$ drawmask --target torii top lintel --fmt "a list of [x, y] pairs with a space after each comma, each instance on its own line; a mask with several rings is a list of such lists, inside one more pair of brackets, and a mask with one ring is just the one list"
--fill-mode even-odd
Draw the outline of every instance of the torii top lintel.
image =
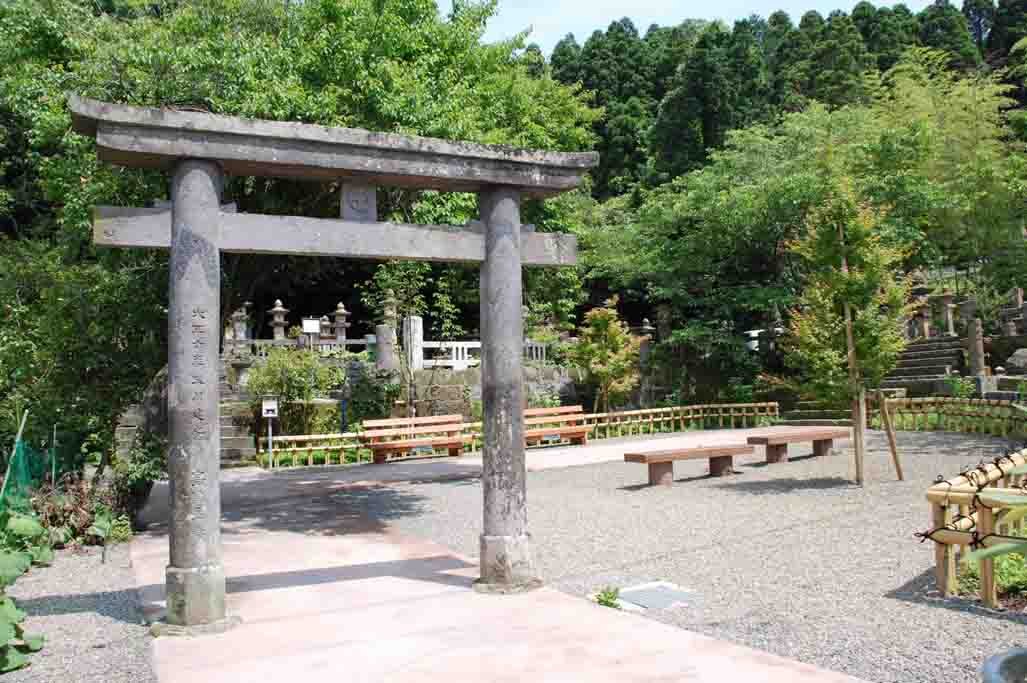
[[99, 159], [123, 166], [168, 169], [179, 159], [194, 158], [220, 162], [227, 174], [324, 180], [355, 177], [372, 184], [452, 191], [476, 191], [489, 186], [515, 187], [529, 196], [547, 197], [578, 187], [584, 174], [598, 163], [597, 153], [564, 153], [529, 150], [309, 124], [248, 119], [197, 112], [106, 103], [73, 95], [68, 96], [75, 131], [96, 138]]

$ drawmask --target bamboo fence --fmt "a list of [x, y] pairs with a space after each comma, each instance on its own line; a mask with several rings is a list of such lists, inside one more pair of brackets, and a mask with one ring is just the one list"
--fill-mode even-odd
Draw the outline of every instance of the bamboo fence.
[[[779, 405], [775, 402], [760, 403], [717, 404], [682, 406], [603, 413], [587, 413], [579, 416], [583, 423], [592, 427], [589, 438], [596, 439], [679, 431], [694, 429], [739, 428], [762, 426], [779, 418]], [[257, 462], [267, 468], [344, 464], [371, 461], [371, 452], [360, 444], [358, 431], [335, 434], [277, 436], [273, 438], [272, 458], [268, 459], [266, 437], [258, 436], [257, 447]], [[482, 437], [482, 422], [464, 423], [463, 434], [471, 437], [470, 450], [480, 449]], [[407, 457], [424, 457], [416, 453]]]
[[[957, 553], [961, 556], [970, 550], [1006, 543], [1024, 543], [1021, 519], [1007, 524], [1002, 520], [1009, 505], [990, 500], [988, 494], [998, 492], [1022, 496], [1026, 504], [1027, 452], [1027, 448], [987, 463], [983, 463], [954, 477], [936, 482], [927, 491], [926, 496], [930, 506], [931, 529], [918, 535], [923, 541], [930, 540], [935, 543], [935, 577], [938, 589], [946, 598], [957, 591]], [[988, 558], [979, 560], [980, 592], [982, 601], [989, 607], [998, 607], [994, 560]]]
[[[1027, 433], [1027, 408], [1010, 401], [940, 397], [887, 399], [887, 405], [896, 430], [905, 431], [942, 431], [991, 434], [1002, 436], [1018, 436]], [[881, 425], [880, 405], [874, 412], [872, 424]]]

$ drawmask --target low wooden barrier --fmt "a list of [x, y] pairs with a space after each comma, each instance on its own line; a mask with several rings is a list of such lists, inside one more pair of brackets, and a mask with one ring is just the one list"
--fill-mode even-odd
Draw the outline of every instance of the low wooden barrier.
[[[895, 429], [901, 431], [946, 431], [989, 434], [1001, 436], [1017, 436], [1027, 432], [1027, 408], [1011, 401], [939, 397], [887, 399], [887, 405], [893, 420]], [[871, 414], [871, 425], [881, 427], [879, 406]]]
[[[616, 412], [583, 414], [584, 423], [592, 428], [590, 438], [609, 438], [698, 429], [762, 427], [779, 417], [779, 404], [775, 402], [760, 403], [713, 404], [657, 408]], [[258, 438], [257, 453], [258, 462], [265, 467], [326, 465], [371, 462], [370, 451], [361, 446], [357, 431], [339, 434], [279, 436], [273, 438], [273, 463], [267, 458], [265, 437]], [[480, 450], [482, 438], [482, 422], [470, 422], [463, 425], [463, 434], [472, 438], [470, 450]]]
[[[962, 555], [970, 550], [1006, 543], [1021, 543], [1025, 540], [1021, 533], [1022, 520], [1004, 523], [1004, 510], [1010, 507], [1008, 496], [1022, 497], [1027, 503], [1027, 491], [1024, 487], [1027, 474], [1027, 448], [967, 470], [954, 477], [936, 482], [928, 490], [926, 496], [931, 508], [931, 529], [916, 535], [923, 540], [933, 541], [935, 545], [935, 577], [938, 589], [946, 597], [957, 591], [957, 553]], [[998, 606], [994, 559], [987, 558], [979, 560], [980, 588], [981, 598], [985, 605], [992, 607]], [[997, 493], [1003, 500], [993, 498]]]
[[271, 458], [267, 452], [267, 437], [258, 437], [257, 450], [258, 463], [264, 467], [273, 469], [278, 467], [347, 464], [371, 461], [371, 451], [363, 447], [359, 440], [359, 432], [311, 435], [273, 436]]

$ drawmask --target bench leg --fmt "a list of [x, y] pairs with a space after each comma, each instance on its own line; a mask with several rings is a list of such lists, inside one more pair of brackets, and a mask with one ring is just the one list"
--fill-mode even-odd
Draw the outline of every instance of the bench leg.
[[664, 462], [662, 463], [651, 463], [648, 465], [649, 477], [649, 485], [656, 485], [671, 486], [673, 482], [673, 462]]
[[733, 456], [719, 456], [709, 458], [710, 476], [717, 477], [728, 475], [733, 473]]
[[386, 463], [387, 459], [387, 452], [383, 451], [373, 451], [373, 464], [382, 464]]
[[787, 448], [787, 444], [779, 444], [775, 445], [766, 445], [766, 463], [771, 464], [788, 461]]
[[461, 445], [456, 447], [450, 447], [448, 450], [449, 456], [453, 457], [457, 457], [462, 456], [463, 452], [463, 448]]
[[831, 455], [833, 448], [833, 439], [828, 439], [824, 440], [813, 441], [813, 453], [815, 457], [827, 456]]

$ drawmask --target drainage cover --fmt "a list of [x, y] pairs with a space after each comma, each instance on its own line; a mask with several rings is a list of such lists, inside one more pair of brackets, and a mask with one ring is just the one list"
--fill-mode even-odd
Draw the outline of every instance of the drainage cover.
[[656, 582], [648, 584], [622, 589], [619, 593], [619, 599], [647, 609], [665, 609], [681, 603], [694, 602], [696, 595], [691, 591], [684, 590], [674, 584], [667, 582]]

